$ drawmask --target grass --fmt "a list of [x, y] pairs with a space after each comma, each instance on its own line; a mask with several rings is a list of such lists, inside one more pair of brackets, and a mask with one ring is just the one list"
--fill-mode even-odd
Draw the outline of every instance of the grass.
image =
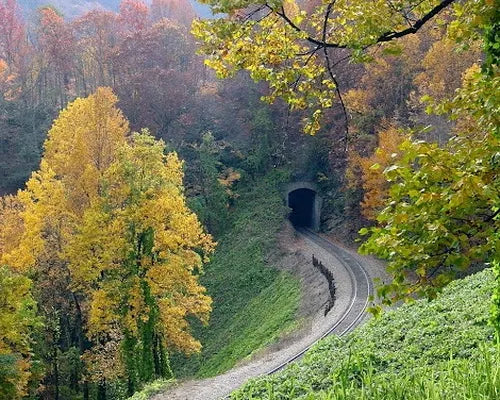
[[203, 377], [214, 376], [226, 371], [243, 359], [276, 340], [283, 332], [288, 331], [294, 326], [300, 299], [300, 285], [298, 280], [289, 274], [271, 267], [267, 261], [268, 256], [275, 247], [277, 234], [283, 225], [287, 213], [277, 186], [283, 180], [279, 173], [275, 172], [244, 191], [232, 210], [231, 228], [219, 241], [218, 249], [212, 261], [206, 268], [206, 275], [201, 279], [214, 301], [210, 323], [207, 328], [193, 322], [195, 336], [201, 340], [203, 347], [201, 354], [187, 358], [180, 355], [172, 355], [172, 362], [175, 375], [179, 377], [192, 376]]
[[337, 376], [337, 383], [329, 390], [318, 393], [310, 393], [302, 397], [305, 400], [338, 400], [345, 399], [368, 400], [393, 400], [400, 399], [425, 400], [490, 399], [495, 400], [500, 398], [500, 352], [483, 348], [478, 356], [471, 359], [465, 359], [451, 360], [439, 363], [431, 367], [427, 366], [405, 374], [391, 373], [376, 374], [376, 368], [370, 365], [359, 365], [354, 361], [345, 371], [361, 367], [358, 380], [353, 380], [349, 375]]
[[421, 300], [388, 312], [343, 338], [330, 337], [317, 344], [302, 360], [276, 375], [252, 381], [231, 396], [234, 400], [253, 399], [265, 400], [308, 399], [382, 399], [386, 400], [421, 399], [433, 400], [444, 399], [500, 399], [500, 368], [499, 351], [494, 339], [494, 330], [487, 324], [494, 281], [492, 271], [486, 270], [467, 278], [456, 281], [449, 285], [435, 301]]
[[176, 381], [172, 380], [168, 380], [160, 379], [147, 384], [146, 384], [142, 390], [138, 392], [136, 392], [133, 396], [128, 398], [128, 400], [148, 400], [154, 395], [163, 391], [173, 384]]

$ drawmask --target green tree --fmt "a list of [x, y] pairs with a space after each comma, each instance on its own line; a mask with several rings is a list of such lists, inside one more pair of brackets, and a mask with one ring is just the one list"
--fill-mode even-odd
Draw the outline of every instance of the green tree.
[[378, 218], [379, 226], [361, 231], [372, 234], [361, 250], [389, 259], [389, 272], [394, 275], [394, 282], [380, 288], [379, 293], [388, 303], [416, 294], [432, 296], [459, 271], [474, 263], [491, 261], [498, 252], [498, 207], [499, 203], [498, 160], [498, 63], [493, 54], [498, 55], [497, 34], [493, 26], [498, 25], [498, 3], [491, 0], [476, 0], [461, 2], [453, 0], [351, 1], [317, 1], [305, 12], [292, 0], [261, 1], [257, 0], [203, 0], [216, 12], [227, 13], [226, 17], [215, 20], [194, 22], [193, 32], [203, 42], [201, 50], [207, 57], [206, 64], [214, 69], [220, 77], [229, 77], [241, 70], [247, 70], [254, 80], [267, 82], [271, 92], [265, 99], [272, 102], [281, 96], [293, 109], [308, 109], [311, 114], [305, 124], [305, 131], [312, 134], [318, 131], [324, 110], [333, 106], [333, 97], [340, 94], [335, 68], [344, 60], [368, 62], [378, 53], [399, 54], [404, 43], [399, 39], [416, 33], [432, 20], [447, 30], [447, 38], [465, 49], [487, 36], [487, 75], [476, 67], [469, 70], [463, 87], [454, 100], [435, 105], [429, 97], [429, 109], [448, 115], [456, 124], [452, 139], [441, 148], [436, 144], [407, 140], [402, 145], [401, 161], [385, 170], [386, 176], [392, 185], [385, 208]]
[[210, 235], [205, 234], [196, 216], [187, 206], [184, 198], [182, 163], [174, 152], [165, 156], [165, 144], [155, 140], [147, 131], [133, 135], [130, 141], [119, 149], [117, 156], [103, 177], [103, 190], [99, 199], [85, 211], [82, 222], [65, 251], [72, 277], [71, 287], [84, 295], [87, 314], [87, 334], [95, 346], [84, 355], [93, 378], [102, 384], [127, 377], [130, 396], [143, 383], [158, 377], [169, 377], [168, 350], [173, 349], [189, 354], [199, 352], [202, 344], [191, 336], [187, 317], [194, 316], [206, 324], [211, 310], [211, 299], [198, 281], [204, 263], [215, 246]]
[[250, 153], [245, 160], [245, 168], [252, 176], [265, 174], [271, 166], [274, 148], [272, 135], [274, 128], [269, 109], [264, 107], [258, 107], [253, 114], [252, 123], [252, 140]]
[[[205, 233], [196, 215], [187, 207], [183, 185], [183, 164], [174, 153], [166, 155], [164, 142], [157, 142], [147, 132], [130, 136], [127, 121], [116, 107], [117, 98], [110, 89], [102, 88], [88, 98], [76, 100], [61, 112], [49, 133], [39, 171], [34, 172], [26, 187], [15, 198], [6, 197], [0, 205], [0, 262], [20, 274], [33, 276], [40, 312], [46, 320], [40, 355], [45, 359], [47, 372], [42, 394], [54, 400], [81, 395], [88, 400], [91, 392], [90, 382], [96, 382], [98, 399], [106, 398], [109, 387], [127, 383], [130, 395], [141, 383], [169, 374], [167, 350], [174, 348], [189, 354], [200, 350], [201, 345], [190, 333], [189, 317], [196, 317], [206, 323], [211, 310], [211, 300], [198, 281], [204, 263], [215, 246], [210, 236]], [[20, 275], [18, 301], [22, 303], [27, 284]], [[7, 306], [16, 311], [22, 306], [6, 302]], [[9, 318], [8, 312], [1, 309], [0, 318]], [[20, 381], [26, 382], [26, 373], [20, 370]], [[23, 325], [19, 325], [19, 335], [24, 335]], [[16, 338], [7, 337], [8, 344]]]
[[500, 169], [500, 143], [494, 132], [498, 125], [498, 113], [489, 113], [489, 109], [481, 104], [487, 99], [493, 100], [500, 89], [498, 76], [487, 80], [478, 66], [470, 69], [465, 78], [464, 85], [454, 100], [438, 106], [436, 111], [449, 113], [456, 123], [456, 132], [445, 146], [440, 147], [436, 144], [407, 140], [401, 145], [402, 159], [385, 170], [386, 179], [392, 183], [385, 209], [378, 215], [379, 226], [369, 229], [363, 229], [361, 234], [371, 234], [361, 248], [362, 252], [375, 254], [389, 261], [388, 268], [394, 278], [393, 282], [380, 288], [379, 295], [389, 303], [417, 294], [432, 297], [460, 271], [464, 271], [473, 263], [491, 262], [500, 253], [500, 244], [498, 240], [500, 200], [500, 182], [498, 178]]
[[36, 315], [36, 304], [31, 294], [31, 281], [20, 273], [6, 267], [0, 267], [0, 397], [6, 400], [23, 398], [28, 392], [28, 385], [31, 375], [31, 358], [33, 334], [39, 323], [39, 319]]
[[197, 208], [199, 212], [201, 220], [210, 232], [216, 235], [220, 234], [225, 228], [228, 221], [228, 205], [229, 197], [225, 187], [221, 184], [220, 179], [221, 172], [219, 170], [222, 165], [219, 160], [219, 150], [212, 133], [208, 132], [203, 135], [202, 142], [198, 149], [199, 164], [201, 173], [199, 177], [199, 187], [197, 199], [198, 204]]

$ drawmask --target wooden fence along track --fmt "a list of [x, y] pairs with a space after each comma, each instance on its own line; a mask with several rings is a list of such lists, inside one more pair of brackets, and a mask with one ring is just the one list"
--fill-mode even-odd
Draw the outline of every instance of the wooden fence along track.
[[[318, 245], [328, 252], [336, 257], [344, 266], [349, 274], [352, 288], [349, 305], [342, 315], [338, 318], [330, 329], [315, 342], [267, 373], [267, 375], [271, 375], [282, 370], [292, 363], [299, 359], [312, 347], [320, 340], [330, 335], [343, 336], [350, 332], [361, 323], [364, 317], [373, 289], [372, 283], [368, 274], [359, 261], [343, 248], [335, 244], [320, 236], [311, 230], [306, 228], [297, 228], [297, 231], [306, 238]], [[231, 395], [227, 395], [224, 399], [230, 399]]]
[[[361, 264], [350, 254], [346, 250], [322, 237], [307, 228], [297, 228], [298, 232], [336, 257], [344, 266], [348, 271], [351, 281], [352, 291], [349, 305], [346, 310], [335, 323], [319, 340], [327, 336], [334, 334], [338, 336], [343, 336], [353, 330], [363, 319], [373, 289], [371, 281], [367, 273]], [[267, 373], [267, 375], [271, 375], [283, 369], [288, 365], [302, 357], [316, 342]]]

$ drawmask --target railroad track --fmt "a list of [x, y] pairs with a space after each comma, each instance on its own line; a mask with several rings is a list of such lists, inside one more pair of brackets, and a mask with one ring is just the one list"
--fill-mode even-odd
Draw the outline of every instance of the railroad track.
[[[351, 331], [360, 324], [366, 314], [366, 311], [373, 288], [370, 278], [365, 270], [358, 260], [347, 251], [341, 247], [327, 240], [308, 229], [301, 228], [297, 230], [300, 235], [319, 246], [339, 260], [346, 269], [349, 275], [351, 283], [351, 291], [348, 305], [343, 313], [323, 335], [318, 340], [333, 334], [340, 336], [345, 335]], [[202, 385], [198, 387], [195, 385], [193, 389], [195, 391], [181, 393], [170, 397], [161, 397], [161, 399], [173, 398], [186, 400], [197, 399], [230, 399], [231, 393], [238, 387], [228, 384], [227, 378], [218, 384], [226, 394], [221, 393], [215, 397], [203, 391], [207, 386], [215, 382], [207, 383], [202, 381]], [[245, 380], [251, 377], [256, 377], [260, 375], [271, 375], [283, 369], [290, 364], [301, 358], [316, 342], [302, 350], [278, 366], [267, 372], [263, 371], [258, 374], [246, 374]], [[245, 384], [243, 379], [238, 385]]]
[[[373, 290], [371, 281], [366, 271], [357, 259], [356, 259], [344, 249], [320, 236], [309, 229], [305, 228], [297, 228], [298, 232], [336, 257], [344, 266], [349, 274], [352, 286], [351, 297], [349, 305], [345, 311], [335, 323], [318, 341], [330, 335], [344, 336], [360, 324], [364, 316], [371, 295]], [[313, 346], [317, 343], [317, 341], [267, 373], [267, 375], [271, 375], [283, 369], [290, 364], [299, 359]]]

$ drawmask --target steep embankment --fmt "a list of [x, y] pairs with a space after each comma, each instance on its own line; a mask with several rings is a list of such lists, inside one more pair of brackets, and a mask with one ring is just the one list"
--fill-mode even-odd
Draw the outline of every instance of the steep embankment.
[[275, 400], [292, 399], [381, 399], [388, 400], [405, 398], [410, 399], [497, 399], [500, 394], [500, 360], [494, 344], [494, 331], [487, 323], [491, 294], [494, 283], [492, 271], [487, 270], [462, 280], [456, 281], [449, 285], [437, 299], [431, 302], [424, 300], [403, 306], [387, 313], [343, 338], [332, 336], [322, 341], [307, 354], [302, 361], [291, 366], [281, 373], [251, 382], [233, 395], [232, 399], [271, 399]]
[[300, 299], [300, 282], [289, 273], [271, 267], [267, 259], [269, 255], [277, 246], [277, 236], [284, 223], [287, 211], [278, 190], [279, 174], [275, 173], [265, 179], [260, 180], [243, 192], [233, 208], [229, 230], [219, 241], [218, 249], [211, 263], [205, 269], [207, 274], [202, 278], [202, 282], [214, 300], [212, 313], [209, 325], [205, 327], [199, 325], [195, 326], [195, 336], [201, 340], [203, 347], [202, 354], [187, 358], [175, 356], [172, 363], [177, 377], [190, 376], [205, 377], [217, 375], [233, 367], [235, 363], [274, 341], [284, 332], [292, 329], [295, 325]]

